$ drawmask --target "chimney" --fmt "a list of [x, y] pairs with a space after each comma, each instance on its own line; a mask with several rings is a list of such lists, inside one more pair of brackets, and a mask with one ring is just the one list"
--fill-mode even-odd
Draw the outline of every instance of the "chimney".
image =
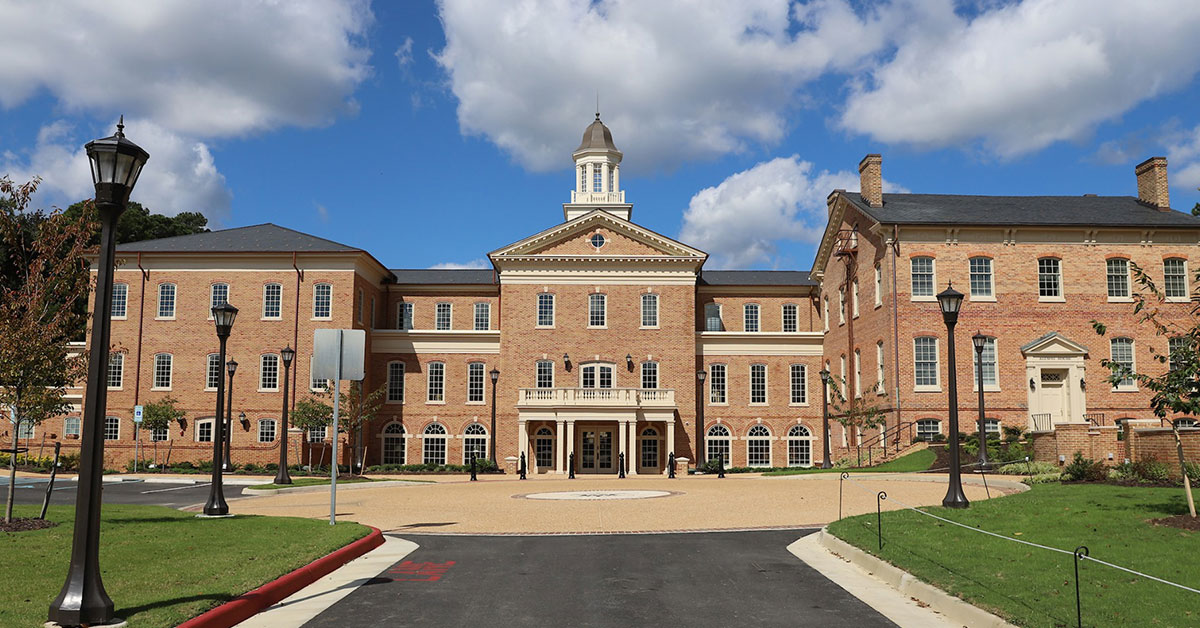
[[871, 207], [883, 207], [882, 190], [881, 165], [882, 159], [880, 154], [868, 154], [859, 163], [860, 183], [860, 193], [863, 200]]
[[1152, 157], [1134, 167], [1137, 178], [1138, 197], [1140, 202], [1163, 211], [1170, 211], [1167, 169], [1167, 159], [1163, 157]]

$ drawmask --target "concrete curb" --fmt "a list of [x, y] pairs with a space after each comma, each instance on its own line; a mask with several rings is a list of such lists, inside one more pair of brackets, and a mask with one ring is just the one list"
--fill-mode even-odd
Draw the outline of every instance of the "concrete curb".
[[[134, 475], [109, 475], [103, 476], [102, 483], [110, 483], [139, 482], [150, 484], [190, 484], [194, 485], [211, 483], [211, 476], [206, 474], [193, 477], [165, 476], [161, 477]], [[254, 477], [242, 477], [225, 475], [222, 483], [227, 486], [249, 486], [258, 484], [269, 483], [270, 478], [266, 479]], [[67, 481], [78, 482], [78, 475], [66, 479]]]
[[826, 527], [819, 532], [819, 542], [829, 552], [844, 559], [885, 583], [905, 596], [918, 600], [956, 623], [973, 628], [1018, 628], [999, 617], [981, 609], [921, 580], [891, 564], [841, 540], [828, 533]]
[[354, 559], [383, 544], [383, 537], [380, 530], [372, 527], [368, 535], [279, 578], [185, 622], [177, 628], [230, 628], [302, 589]]
[[[293, 493], [329, 492], [329, 484], [316, 485], [273, 489], [265, 489], [243, 488], [241, 494], [245, 496], [264, 496]], [[432, 485], [436, 483], [402, 480], [388, 481], [357, 482], [347, 483], [339, 482], [338, 487], [339, 491], [361, 488], [379, 488], [393, 486], [427, 486]]]

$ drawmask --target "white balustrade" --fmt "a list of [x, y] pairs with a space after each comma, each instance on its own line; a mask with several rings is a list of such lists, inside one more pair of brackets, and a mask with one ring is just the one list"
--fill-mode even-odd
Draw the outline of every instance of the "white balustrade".
[[605, 388], [521, 388], [518, 395], [518, 406], [546, 407], [563, 406], [674, 407], [674, 391], [669, 389]]

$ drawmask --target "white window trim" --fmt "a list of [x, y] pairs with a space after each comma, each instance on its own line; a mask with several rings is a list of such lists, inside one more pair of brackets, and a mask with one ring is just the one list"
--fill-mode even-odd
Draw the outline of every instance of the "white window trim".
[[[748, 368], [749, 384], [747, 392], [748, 406], [766, 406], [770, 404], [769, 380], [769, 368], [767, 363], [761, 362], [750, 363]], [[749, 401], [753, 399], [753, 371], [755, 366], [763, 366], [763, 383], [764, 401], [760, 402]]]
[[[479, 361], [473, 361], [467, 363], [466, 400], [465, 405], [486, 405], [488, 397], [488, 382], [489, 378], [486, 363]], [[482, 366], [483, 374], [482, 372], [483, 390], [482, 399], [478, 401], [470, 401], [470, 369], [473, 364], [478, 364]]]
[[[609, 367], [612, 371], [612, 388], [617, 388], [617, 369], [615, 363], [600, 361], [590, 361], [579, 365], [579, 387], [584, 389], [583, 382], [584, 372], [587, 367]], [[597, 368], [596, 375], [596, 386], [592, 389], [602, 389], [599, 385], [600, 379], [599, 374], [600, 372]], [[640, 384], [640, 378], [638, 383]]]
[[[311, 316], [310, 320], [321, 321], [328, 321], [333, 319], [333, 307], [334, 301], [333, 288], [333, 284], [328, 282], [317, 282], [313, 284]], [[321, 286], [329, 286], [329, 316], [316, 316], [317, 304], [317, 289]]]
[[[210, 443], [214, 441], [216, 437], [215, 422], [215, 418], [209, 418], [205, 419], [198, 419], [194, 421], [193, 443]], [[211, 439], [207, 441], [203, 441], [199, 439], [201, 425], [207, 425], [205, 424], [213, 426], [210, 428]]]
[[[118, 391], [123, 390], [123, 385], [125, 380], [126, 366], [125, 354], [119, 351], [110, 353], [108, 367], [106, 370], [105, 375], [106, 388], [110, 391]], [[109, 380], [108, 374], [111, 370], [112, 364], [112, 359], [114, 355], [120, 355], [122, 364], [121, 369], [121, 385], [115, 387], [107, 385]]]
[[[448, 331], [453, 330], [453, 318], [454, 306], [453, 302], [440, 301], [435, 304], [434, 315], [435, 313], [434, 326], [434, 330], [439, 331]], [[441, 305], [449, 305], [448, 326], [444, 329], [438, 327], [439, 310]], [[472, 330], [474, 326], [474, 322], [472, 320]]]
[[[607, 312], [607, 294], [605, 293], [594, 292], [588, 294], [586, 313], [587, 319], [587, 329], [607, 329], [608, 327], [607, 323], [609, 319]], [[592, 296], [599, 295], [603, 297], [602, 301], [603, 306], [604, 325], [591, 325]]]
[[[809, 374], [807, 370], [807, 365], [800, 363], [789, 363], [788, 368], [788, 398], [790, 407], [807, 407], [810, 405], [809, 380]], [[791, 402], [792, 372], [792, 368], [796, 366], [801, 366], [804, 370], [804, 402]]]
[[1166, 284], [1166, 263], [1168, 259], [1179, 259], [1183, 261], [1183, 272], [1185, 296], [1181, 297], [1165, 297], [1165, 301], [1169, 303], [1189, 303], [1191, 300], [1190, 296], [1191, 290], [1189, 276], [1189, 261], [1187, 258], [1175, 257], [1163, 258], [1163, 288], [1165, 296]]
[[[272, 282], [263, 284], [261, 292], [262, 297], [260, 313], [260, 320], [267, 320], [269, 321], [282, 320], [283, 304], [283, 292], [282, 283]], [[273, 285], [279, 286], [279, 316], [267, 316], [267, 287]]]
[[[1000, 351], [998, 338], [990, 337], [993, 341], [996, 360], [995, 368], [996, 374], [996, 384], [984, 384], [984, 392], [1000, 392], [1001, 388], [999, 384], [1000, 380]], [[972, 391], [977, 393], [979, 389], [978, 382], [979, 379], [975, 364], [978, 354], [973, 345], [970, 348], [972, 356], [971, 363]]]
[[[730, 397], [729, 390], [729, 365], [725, 363], [708, 364], [707, 370], [706, 381], [707, 386], [706, 395], [707, 406], [728, 406]], [[720, 366], [724, 371], [724, 402], [712, 402], [712, 367]]]
[[874, 267], [874, 274], [875, 280], [874, 285], [875, 289], [874, 300], [874, 307], [878, 308], [882, 306], [882, 289], [883, 285], [882, 276], [882, 271], [880, 265], [876, 264]]
[[824, 331], [828, 332], [830, 328], [829, 325], [829, 301], [828, 296], [822, 296], [823, 304], [823, 317], [822, 315]]
[[[428, 405], [445, 405], [447, 396], [447, 372], [446, 363], [441, 361], [426, 362], [426, 399], [425, 403]], [[442, 364], [442, 391], [441, 400], [430, 400], [431, 384], [431, 366], [434, 364]]]
[[[536, 329], [551, 329], [555, 328], [557, 311], [556, 304], [556, 294], [549, 292], [539, 292], [535, 302], [535, 309], [534, 316]], [[540, 324], [540, 302], [543, 295], [547, 295], [550, 300], [550, 315], [551, 322], [547, 325]]]
[[[282, 361], [278, 354], [261, 354], [259, 366], [259, 386], [256, 392], [278, 392], [280, 389], [282, 365]], [[276, 360], [276, 387], [272, 388], [265, 388], [261, 386], [263, 373], [266, 359], [269, 356], [274, 356]]]
[[[934, 340], [935, 362], [935, 376], [938, 382], [934, 385], [915, 385], [916, 363], [916, 345], [917, 337], [912, 338], [913, 355], [913, 371], [914, 377], [913, 392], [942, 392], [942, 383], [940, 370], [941, 366], [940, 353], [940, 338], [932, 335]], [[920, 336], [923, 338], [931, 336]]]
[[231, 290], [231, 284], [223, 281], [215, 281], [210, 284], [210, 293], [209, 297], [210, 307], [207, 318], [207, 320], [214, 320], [211, 309], [212, 305], [212, 293], [216, 285], [226, 285], [226, 302], [230, 302]]
[[[659, 329], [661, 324], [661, 315], [660, 308], [661, 300], [658, 293], [649, 292], [647, 293], [642, 293], [639, 298], [639, 329]], [[654, 317], [657, 324], [650, 326], [644, 325], [645, 304], [644, 300], [646, 296], [654, 296]]]
[[550, 389], [555, 387], [556, 373], [555, 364], [553, 360], [546, 359], [535, 360], [534, 379], [535, 377], [534, 384], [535, 388], [538, 387], [538, 363], [543, 362], [550, 364], [550, 386], [543, 388], [543, 389]]
[[[488, 331], [492, 329], [491, 304], [492, 303], [485, 301], [473, 303], [472, 314], [472, 329], [476, 331]], [[477, 329], [478, 317], [478, 310], [480, 306], [486, 306], [487, 314], [486, 328], [482, 330]]]
[[[397, 303], [396, 322], [397, 331], [402, 331], [406, 332], [415, 329], [415, 305], [409, 302], [401, 301]], [[409, 326], [405, 327], [403, 324], [403, 314], [407, 305], [410, 312], [407, 321]]]
[[[938, 283], [937, 272], [937, 261], [936, 257], [928, 255], [916, 255], [909, 258], [909, 279], [910, 301], [917, 302], [936, 302], [936, 295]], [[935, 295], [917, 295], [913, 294], [912, 285], [912, 260], [918, 257], [929, 258], [932, 263], [932, 283]]]
[[[151, 391], [170, 391], [173, 387], [174, 365], [173, 354], [165, 353], [157, 353], [152, 357], [151, 364]], [[165, 387], [156, 386], [157, 382], [157, 357], [160, 355], [166, 355], [171, 356], [170, 376], [171, 382], [169, 386]]]
[[[773, 456], [775, 447], [771, 443], [777, 439], [771, 431], [767, 426], [768, 436], [750, 436], [747, 432], [747, 436], [743, 438], [746, 442], [747, 466], [753, 468], [769, 468], [774, 466]], [[750, 461], [750, 444], [757, 441], [766, 442], [768, 458], [767, 464], [752, 464]], [[751, 430], [755, 426], [751, 426]]]
[[[743, 305], [743, 331], [750, 333], [759, 333], [763, 331], [762, 312], [761, 304], [755, 303], [747, 303]], [[753, 331], [747, 329], [748, 315], [752, 308], [755, 313], [755, 321], [757, 329]]]
[[[179, 293], [177, 284], [173, 282], [163, 282], [158, 284], [156, 295], [155, 308], [155, 320], [176, 320], [179, 305], [178, 298]], [[165, 285], [170, 285], [174, 288], [172, 310], [172, 316], [160, 316], [162, 296], [162, 287]], [[128, 304], [126, 309], [128, 310]]]
[[407, 372], [407, 366], [402, 360], [389, 360], [385, 366], [385, 383], [387, 387], [385, 390], [384, 401], [385, 404], [404, 405], [407, 394], [407, 381], [402, 381], [401, 390], [401, 397], [398, 401], [390, 399], [391, 383], [391, 364], [399, 364], [403, 366], [403, 373], [402, 378], [406, 380]]
[[[703, 327], [705, 331], [724, 331], [723, 314], [723, 308], [721, 303], [706, 303], [705, 306], [704, 319], [704, 323]], [[717, 311], [718, 330], [708, 330], [708, 322], [709, 318], [707, 308], [711, 306], [715, 307]]]
[[851, 286], [851, 314], [852, 318], [859, 318], [859, 298], [858, 279], [853, 279]]
[[[114, 315], [110, 316], [110, 320], [128, 320], [129, 304], [129, 284], [126, 282], [116, 282], [113, 284], [114, 288], [114, 297], [115, 295], [115, 286], [120, 285], [125, 286], [125, 314], [118, 316]], [[111, 301], [110, 303], [110, 309], [111, 307]]]
[[[1037, 279], [1035, 282], [1035, 288], [1038, 293], [1038, 302], [1049, 303], [1062, 303], [1066, 302], [1065, 293], [1065, 287], [1063, 279], [1062, 258], [1042, 256], [1037, 258], [1037, 267], [1036, 265]], [[1042, 296], [1040, 293], [1040, 261], [1044, 259], [1054, 259], [1058, 261], [1057, 268], [1057, 272], [1059, 292], [1059, 296]]]
[[[968, 300], [974, 302], [996, 302], [996, 264], [995, 259], [986, 255], [976, 255], [968, 258], [968, 278], [967, 285], [969, 294]], [[970, 276], [971, 276], [970, 263], [972, 259], [989, 259], [989, 284], [991, 295], [975, 295], [971, 289]]]
[[[256, 442], [261, 443], [273, 443], [279, 441], [279, 422], [277, 419], [269, 418], [262, 418], [257, 421]], [[273, 432], [274, 436], [273, 440], [267, 441], [262, 439], [262, 425], [268, 421], [272, 422], [274, 424], [274, 428]]]
[[[1132, 294], [1133, 290], [1131, 272], [1131, 261], [1127, 258], [1116, 257], [1105, 259], [1105, 280], [1107, 302], [1112, 303], [1132, 303], [1133, 299]], [[1126, 285], [1129, 295], [1125, 297], [1108, 295], [1107, 279], [1108, 269], [1108, 263], [1112, 259], [1119, 259], [1124, 260], [1125, 264]]]
[[[1111, 392], [1120, 393], [1125, 393], [1138, 392], [1137, 380], [1131, 377], [1132, 383], [1124, 386], [1118, 385], [1112, 385]], [[1130, 346], [1131, 370], [1135, 373], [1137, 372], [1136, 359], [1136, 340], [1130, 338]], [[1118, 339], [1114, 338], [1110, 340], [1110, 360], [1113, 360], [1112, 341]], [[1121, 336], [1117, 338], [1128, 338], [1125, 336]]]
[[877, 376], [876, 385], [880, 392], [886, 392], [885, 352], [884, 351], [884, 346], [882, 341], [878, 341], [876, 344], [877, 370]]
[[855, 399], [862, 399], [861, 355], [861, 349], [855, 349], [853, 353], [853, 370], [855, 377], [854, 387], [855, 389]]
[[840, 286], [838, 289], [838, 311], [839, 315], [838, 320], [838, 325], [841, 326], [845, 324], [846, 320], [845, 314], [846, 304], [846, 295], [844, 286]]
[[[799, 306], [795, 303], [783, 303], [780, 308], [780, 329], [782, 333], [800, 333], [799, 314]], [[784, 324], [786, 319], [785, 312], [788, 307], [793, 307], [795, 310], [795, 320], [796, 328], [794, 332], [789, 332], [784, 329]]]

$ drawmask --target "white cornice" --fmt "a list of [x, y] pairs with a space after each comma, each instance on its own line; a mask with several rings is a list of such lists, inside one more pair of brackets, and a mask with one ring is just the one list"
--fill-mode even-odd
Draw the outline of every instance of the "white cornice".
[[823, 332], [696, 332], [696, 354], [702, 356], [775, 356], [820, 357], [823, 352]]
[[519, 256], [565, 239], [574, 233], [583, 232], [598, 223], [604, 224], [625, 235], [650, 247], [661, 251], [668, 256], [694, 257], [703, 260], [708, 256], [702, 251], [661, 235], [604, 211], [598, 209], [584, 215], [546, 230], [507, 246], [489, 253], [489, 257], [495, 262], [507, 257]]
[[481, 331], [465, 330], [397, 330], [376, 329], [371, 332], [371, 353], [444, 354], [499, 354], [500, 330]]

